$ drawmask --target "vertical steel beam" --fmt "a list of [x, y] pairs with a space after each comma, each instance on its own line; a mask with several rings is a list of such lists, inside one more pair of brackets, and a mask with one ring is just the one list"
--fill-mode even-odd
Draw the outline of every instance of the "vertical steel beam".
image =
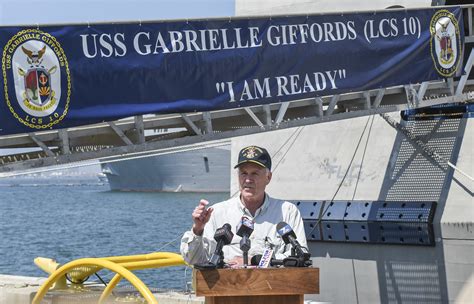
[[450, 78], [447, 78], [447, 86], [449, 90], [451, 95], [455, 95], [454, 80], [451, 76]]
[[370, 91], [364, 91], [363, 93], [364, 99], [365, 97], [364, 109], [370, 109], [371, 107], [371, 100]]
[[135, 116], [134, 119], [136, 131], [138, 138], [138, 144], [142, 144], [145, 143], [144, 129], [143, 116], [141, 115], [137, 115], [139, 116]]
[[266, 126], [271, 126], [272, 122], [271, 117], [271, 111], [270, 106], [269, 104], [265, 104], [264, 106], [263, 104], [263, 108], [265, 115], [265, 122]]
[[474, 47], [471, 51], [471, 52], [464, 68], [464, 72], [462, 76], [459, 81], [456, 91], [456, 95], [460, 95], [464, 89], [466, 83], [472, 68], [474, 64]]
[[61, 129], [58, 131], [58, 135], [60, 140], [60, 147], [62, 154], [69, 154], [71, 153], [69, 145], [69, 138], [68, 134], [67, 129]]
[[321, 97], [317, 97], [315, 98], [316, 108], [316, 117], [320, 118], [323, 117], [324, 113], [323, 112], [323, 101]]
[[213, 132], [212, 121], [212, 120], [210, 112], [206, 111], [208, 112], [203, 112], [203, 117], [205, 125], [207, 135]]
[[473, 18], [473, 9], [474, 8], [470, 7], [468, 9], [468, 25], [469, 29], [468, 34], [470, 36], [474, 36]]

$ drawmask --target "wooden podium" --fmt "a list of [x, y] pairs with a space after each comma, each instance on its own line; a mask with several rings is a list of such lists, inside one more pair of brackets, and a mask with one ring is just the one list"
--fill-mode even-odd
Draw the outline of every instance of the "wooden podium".
[[304, 294], [315, 294], [319, 293], [319, 268], [254, 268], [250, 269], [228, 269], [194, 270], [194, 284], [197, 296], [205, 296], [205, 304], [211, 304], [295, 304], [304, 302]]

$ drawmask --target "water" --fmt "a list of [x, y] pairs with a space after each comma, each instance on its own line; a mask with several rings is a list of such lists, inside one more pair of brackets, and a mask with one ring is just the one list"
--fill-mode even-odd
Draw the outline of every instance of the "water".
[[[126, 193], [109, 191], [108, 185], [102, 185], [95, 182], [68, 183], [49, 185], [43, 182], [25, 184], [21, 183], [10, 184], [0, 182], [0, 274], [6, 274], [32, 276], [47, 276], [32, 261], [38, 256], [55, 258], [61, 265], [77, 258], [140, 254], [161, 251], [179, 252], [180, 239], [183, 233], [192, 226], [191, 213], [201, 198], [206, 198], [212, 203], [227, 199], [228, 193], [209, 194], [199, 193]], [[149, 286], [168, 289], [185, 290], [190, 278], [190, 271], [183, 266], [134, 272]], [[99, 273], [108, 281], [112, 278], [112, 274], [103, 271]]]

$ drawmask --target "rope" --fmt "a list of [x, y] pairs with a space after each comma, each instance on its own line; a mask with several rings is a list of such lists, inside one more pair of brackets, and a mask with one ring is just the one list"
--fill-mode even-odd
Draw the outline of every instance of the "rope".
[[[285, 141], [273, 155], [271, 155], [272, 160], [273, 158], [273, 157], [279, 153], [288, 142], [295, 136], [293, 141], [284, 154], [274, 165], [274, 167], [273, 172], [274, 172], [284, 158], [291, 148], [301, 133], [304, 127], [303, 125], [303, 127], [299, 127], [295, 128], [294, 132], [288, 136], [288, 137]], [[233, 197], [241, 191], [239, 190], [236, 191], [229, 196], [232, 197]], [[294, 135], [298, 132], [299, 130], [299, 132], [296, 136]]]
[[413, 133], [409, 131], [387, 115], [388, 114], [379, 114], [387, 123], [395, 129], [400, 132], [404, 135], [414, 144], [421, 148], [424, 153], [435, 160], [442, 163], [446, 164], [450, 167], [456, 171], [460, 173], [472, 181], [474, 181], [474, 178], [470, 176], [457, 167], [449, 161], [443, 157], [416, 137]]
[[[359, 140], [355, 149], [352, 157], [345, 173], [339, 185], [330, 202], [334, 201], [334, 200], [336, 196], [343, 184], [346, 178], [351, 167], [358, 150], [364, 134], [367, 128], [370, 118], [370, 116], [369, 116], [366, 123], [364, 128], [360, 136]], [[323, 204], [321, 208], [322, 212], [320, 212], [318, 219], [316, 223], [312, 229], [307, 235], [311, 235], [318, 226], [322, 220], [323, 215], [325, 214], [331, 205], [332, 204], [328, 204], [326, 208], [324, 209], [323, 210], [325, 203], [324, 201]]]
[[[354, 200], [358, 186], [362, 169], [362, 168], [364, 161], [368, 144], [369, 141], [372, 128], [375, 117], [376, 116], [372, 116], [372, 119], [370, 127], [368, 133], [366, 143], [364, 149], [358, 174], [354, 191], [352, 198], [352, 200]], [[347, 205], [346, 208], [347, 210]]]

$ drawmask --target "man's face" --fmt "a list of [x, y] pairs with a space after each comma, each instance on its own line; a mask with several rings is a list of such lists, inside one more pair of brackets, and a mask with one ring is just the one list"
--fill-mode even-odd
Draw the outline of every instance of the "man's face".
[[239, 184], [242, 196], [247, 202], [250, 199], [262, 199], [264, 195], [266, 186], [268, 185], [271, 179], [271, 173], [265, 168], [253, 163], [245, 163], [238, 167]]

